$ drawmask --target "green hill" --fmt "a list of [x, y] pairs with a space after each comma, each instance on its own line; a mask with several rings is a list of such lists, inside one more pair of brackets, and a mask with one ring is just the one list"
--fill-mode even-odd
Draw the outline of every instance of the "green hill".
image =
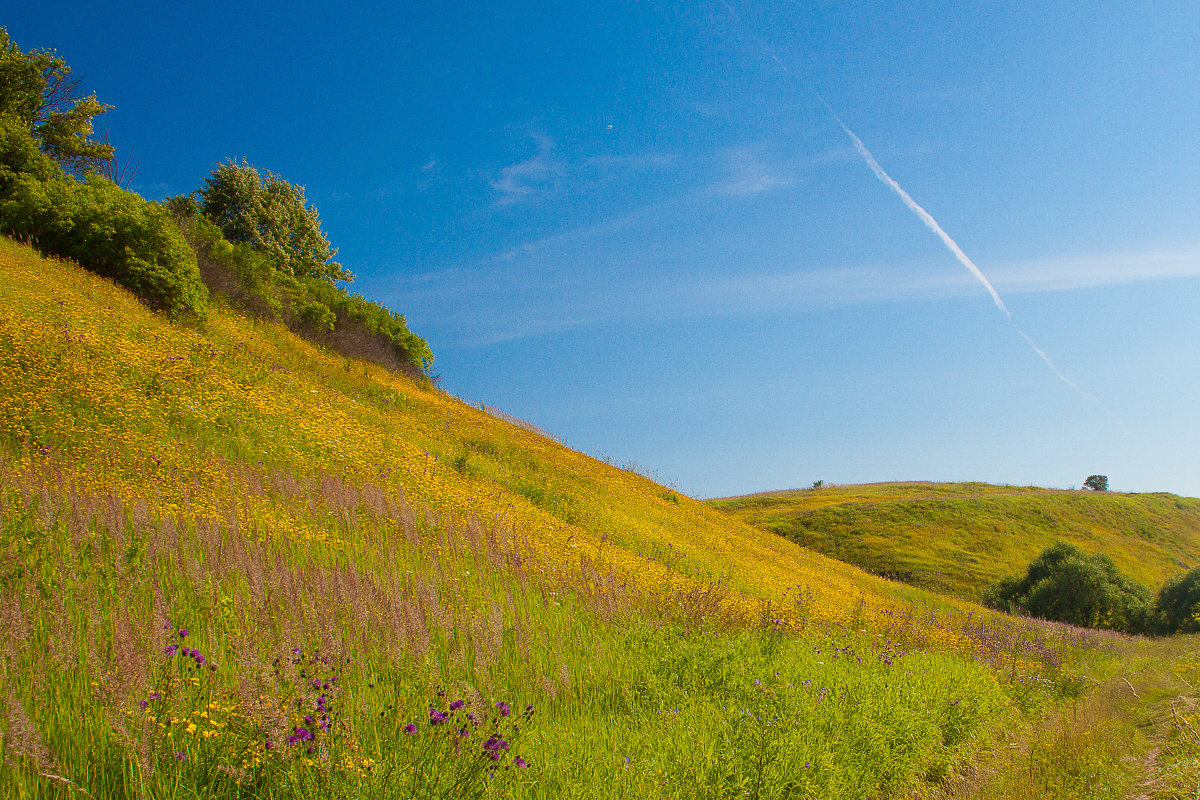
[[1168, 578], [1200, 564], [1200, 500], [1171, 495], [1059, 490], [966, 483], [889, 483], [774, 492], [711, 500], [709, 505], [735, 518], [871, 572], [945, 594], [976, 600], [987, 586], [1004, 576], [1022, 574], [1030, 560], [1056, 540], [1071, 542], [1088, 552], [1103, 552], [1113, 558], [1120, 570], [1155, 590]]
[[[1180, 644], [1153, 647], [1108, 634], [1012, 618], [864, 573], [437, 391], [427, 381], [318, 349], [280, 325], [244, 317], [217, 303], [205, 319], [171, 320], [104, 279], [0, 239], [0, 743], [0, 797], [296, 798], [906, 797], [950, 792], [1006, 731], [1027, 731], [1027, 760], [990, 764], [999, 787], [1029, 783], [1031, 796], [1054, 796], [1058, 784], [1132, 788], [1146, 770], [1111, 754], [1149, 752], [1141, 723], [1157, 693], [1133, 702], [1120, 681], [1150, 663], [1163, 686], [1173, 662], [1185, 677], [1200, 674]], [[1042, 719], [1095, 686], [1096, 726], [1080, 718], [1050, 741], [1036, 733]], [[1183, 738], [1164, 764], [1189, 764], [1195, 750]]]

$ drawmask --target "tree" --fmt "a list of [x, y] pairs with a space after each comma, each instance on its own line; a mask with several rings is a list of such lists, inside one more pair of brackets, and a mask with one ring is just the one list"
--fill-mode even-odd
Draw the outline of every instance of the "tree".
[[1091, 475], [1083, 482], [1083, 486], [1088, 489], [1095, 491], [1108, 491], [1108, 478], [1104, 475]]
[[1200, 568], [1194, 568], [1188, 572], [1167, 581], [1159, 592], [1156, 605], [1156, 611], [1160, 632], [1167, 634], [1178, 633], [1194, 633], [1200, 630]]
[[109, 143], [92, 139], [94, 118], [112, 107], [99, 102], [95, 95], [80, 96], [78, 79], [72, 75], [71, 67], [53, 51], [33, 50], [24, 54], [11, 39], [6, 28], [0, 26], [0, 116], [19, 124], [31, 134], [42, 151], [69, 172], [80, 175], [113, 159], [114, 151]]
[[1149, 591], [1139, 583], [1119, 573], [1111, 558], [1103, 554], [1087, 555], [1070, 543], [1056, 542], [1031, 561], [1023, 578], [1006, 578], [984, 594], [984, 605], [1011, 613], [1025, 613], [1035, 617], [1092, 628], [1104, 628], [1133, 633], [1145, 631], [1149, 610]]
[[201, 212], [217, 224], [230, 242], [250, 244], [267, 255], [281, 272], [297, 278], [319, 278], [331, 281], [352, 280], [352, 275], [333, 259], [336, 253], [321, 230], [317, 209], [308, 205], [303, 186], [297, 186], [268, 171], [264, 176], [244, 159], [239, 163], [230, 160], [217, 166], [199, 191]]

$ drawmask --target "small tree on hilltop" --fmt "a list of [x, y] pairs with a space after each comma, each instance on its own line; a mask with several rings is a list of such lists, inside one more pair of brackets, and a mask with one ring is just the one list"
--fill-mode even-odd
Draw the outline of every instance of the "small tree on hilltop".
[[1104, 475], [1091, 475], [1083, 482], [1083, 486], [1088, 489], [1095, 491], [1108, 491], [1108, 478]]

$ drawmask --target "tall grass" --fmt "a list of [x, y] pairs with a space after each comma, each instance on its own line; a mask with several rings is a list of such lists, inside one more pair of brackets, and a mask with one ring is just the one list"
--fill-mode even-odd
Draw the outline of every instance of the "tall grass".
[[0, 795], [15, 797], [461, 797], [879, 797], [941, 784], [976, 751], [989, 728], [1079, 690], [1081, 677], [1122, 640], [1008, 618], [882, 581], [735, 522], [630, 473], [597, 462], [405, 378], [313, 349], [281, 330], [216, 309], [202, 328], [168, 324], [102, 281], [0, 241]]

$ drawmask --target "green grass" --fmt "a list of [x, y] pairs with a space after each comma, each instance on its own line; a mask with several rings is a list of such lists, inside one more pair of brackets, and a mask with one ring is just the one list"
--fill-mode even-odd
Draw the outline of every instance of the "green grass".
[[955, 599], [885, 581], [730, 518], [635, 474], [600, 462], [403, 376], [317, 350], [278, 327], [249, 321], [220, 307], [199, 327], [167, 322], [97, 277], [0, 240], [0, 797], [290, 798], [477, 797], [903, 797], [948, 786], [985, 752], [996, 731], [1031, 725], [1119, 669], [1131, 642], [1121, 637], [1008, 618]]
[[1029, 561], [1057, 539], [1072, 542], [1088, 552], [1104, 552], [1113, 558], [1120, 570], [1155, 590], [1167, 579], [1200, 563], [1200, 500], [1162, 493], [1148, 494], [1054, 490], [969, 483], [948, 484], [904, 483], [831, 487], [709, 500], [710, 505], [736, 518], [863, 569], [941, 593], [977, 600], [986, 587], [1006, 575], [1022, 574]]

